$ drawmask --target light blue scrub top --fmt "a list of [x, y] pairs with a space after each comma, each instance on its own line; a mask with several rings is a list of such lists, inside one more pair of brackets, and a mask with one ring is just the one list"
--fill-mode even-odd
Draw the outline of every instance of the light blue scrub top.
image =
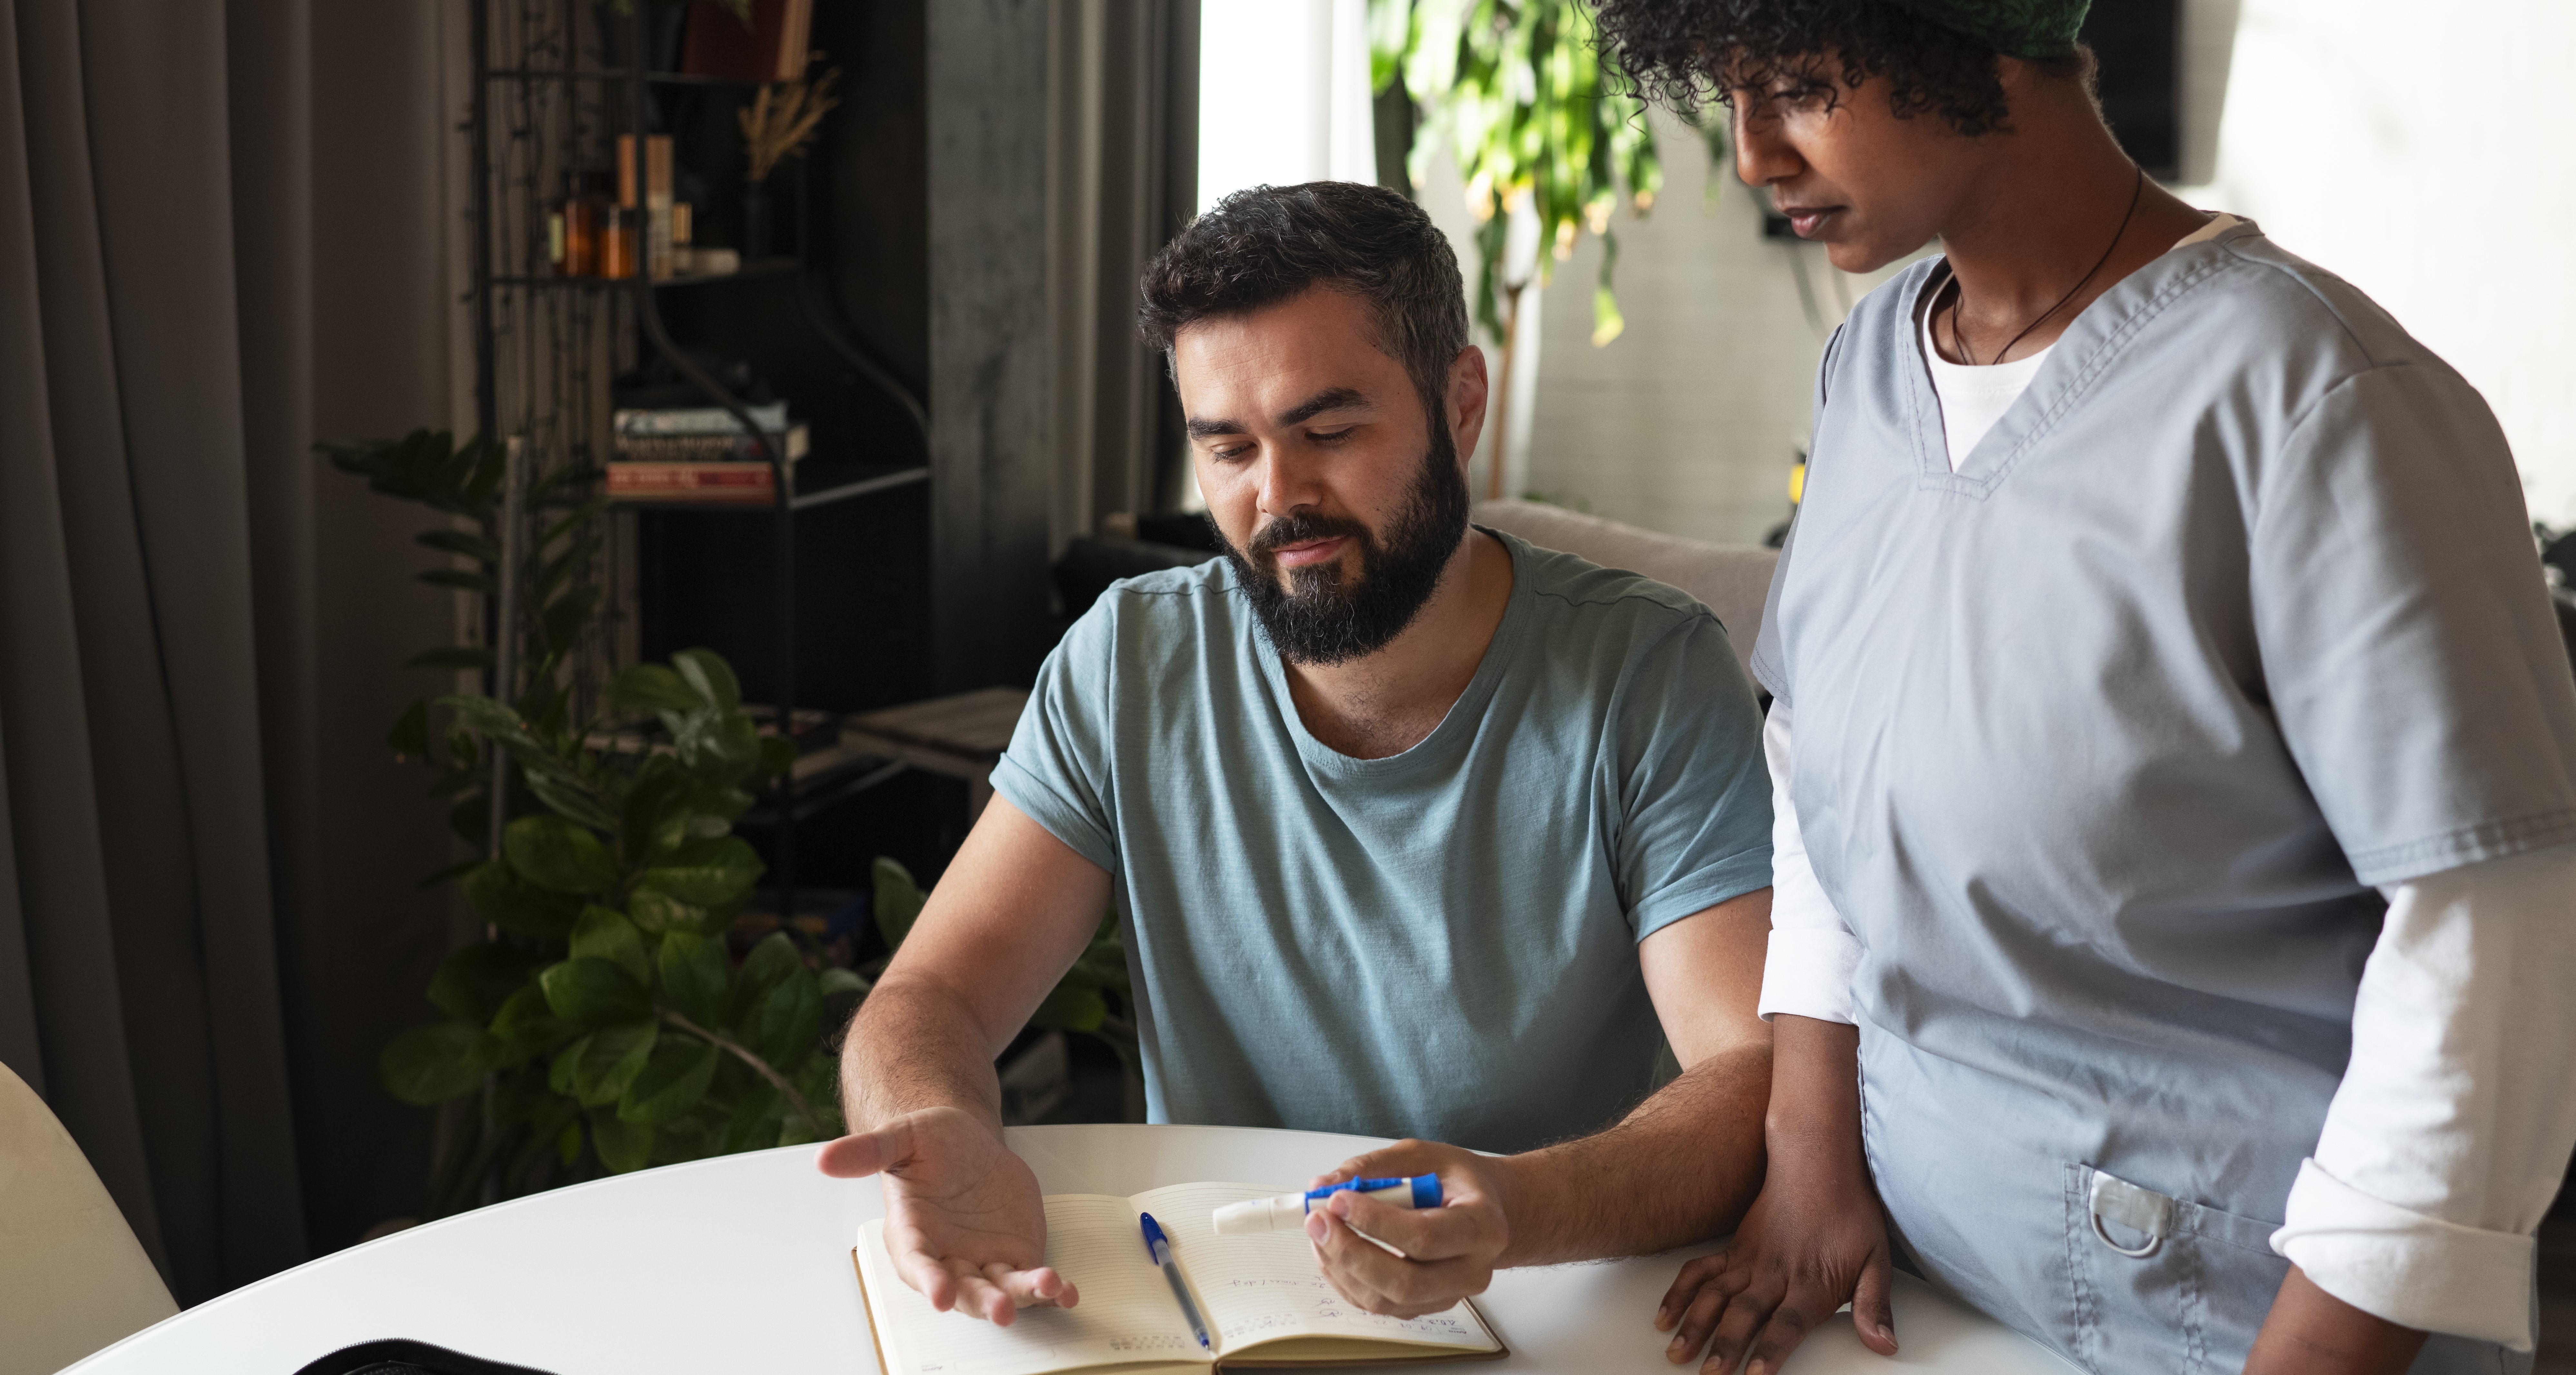
[[[1834, 339], [1820, 371], [1813, 465], [1752, 661], [1758, 677], [1796, 712], [1793, 794], [1814, 871], [1865, 949], [1856, 976], [1868, 1158], [1902, 1240], [1933, 1280], [2099, 1372], [2238, 1369], [2287, 1267], [2266, 1244], [2346, 1064], [2354, 993], [2385, 908], [2372, 887], [2576, 838], [2576, 691], [2548, 609], [2508, 446], [2478, 393], [2348, 284], [2281, 251], [2250, 224], [2164, 255], [2084, 310], [2018, 402], [1952, 473], [1914, 314], [1947, 271], [1926, 261], [1869, 295]], [[2172, 1235], [2147, 1258], [2121, 1257], [2092, 1235], [2095, 1170], [2176, 1199]]]
[[1755, 695], [1713, 614], [1678, 589], [1499, 535], [1514, 565], [1508, 606], [1471, 682], [1431, 735], [1396, 756], [1364, 761], [1335, 752], [1305, 730], [1279, 663], [1224, 561], [1114, 583], [1050, 656], [992, 783], [999, 794], [1114, 877], [1139, 1012], [1152, 1120], [1420, 1137], [1505, 1152], [1606, 1127], [1649, 1092], [1662, 1035], [1635, 946], [1663, 926], [1770, 883], [1770, 803]]

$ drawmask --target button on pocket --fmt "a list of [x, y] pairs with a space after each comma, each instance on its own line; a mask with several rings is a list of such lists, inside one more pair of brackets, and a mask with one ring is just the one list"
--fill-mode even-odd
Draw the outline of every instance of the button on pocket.
[[2075, 1355], [2081, 1364], [2101, 1374], [2240, 1370], [2289, 1264], [2269, 1250], [2268, 1235], [2280, 1225], [2174, 1198], [2080, 1163], [2066, 1166], [2066, 1260]]

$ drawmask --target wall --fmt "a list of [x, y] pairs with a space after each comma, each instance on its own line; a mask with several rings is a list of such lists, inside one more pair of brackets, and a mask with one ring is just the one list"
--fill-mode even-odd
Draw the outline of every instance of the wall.
[[[1761, 238], [1759, 202], [1726, 168], [1711, 169], [1698, 136], [1668, 114], [1653, 113], [1667, 186], [1653, 213], [1641, 219], [1622, 209], [1611, 226], [1620, 246], [1614, 282], [1628, 328], [1607, 346], [1592, 345], [1592, 301], [1603, 246], [1586, 234], [1570, 260], [1557, 263], [1538, 318], [1537, 368], [1519, 457], [1506, 466], [1512, 494], [1531, 493], [1652, 529], [1723, 542], [1756, 542], [1788, 515], [1787, 479], [1808, 431], [1814, 367], [1831, 324], [1878, 278], [1847, 277], [1827, 265], [1820, 246]], [[1441, 157], [1420, 194], [1472, 273], [1474, 258], [1455, 170]], [[1804, 260], [1814, 310], [1802, 299], [1796, 266]]]
[[[2252, 216], [2281, 244], [2349, 278], [2463, 372], [2496, 409], [2517, 454], [2534, 516], [2567, 526], [2576, 519], [2576, 257], [2566, 250], [2576, 213], [2576, 162], [2562, 147], [2576, 135], [2576, 86], [2561, 69], [2576, 45], [2576, 5], [2562, 0], [2480, 0], [2473, 23], [2432, 23], [2400, 0], [2192, 0], [2186, 12], [2185, 168], [2217, 166], [2212, 185], [2181, 190], [2193, 203]], [[1657, 115], [1669, 184], [1662, 206], [1642, 224], [1619, 218], [1618, 286], [1628, 332], [1602, 350], [1588, 343], [1598, 244], [1587, 236], [1548, 289], [1526, 468], [1513, 485], [1651, 528], [1714, 540], [1755, 540], [1786, 514], [1786, 466], [1806, 429], [1819, 338], [1802, 311], [1790, 254], [1804, 252], [1823, 315], [1840, 314], [1833, 273], [1816, 250], [1758, 238], [1756, 199], [1726, 171], [1717, 205], [1702, 205], [1706, 166], [1675, 122]], [[1421, 189], [1435, 216], [1463, 227], [1454, 172]]]
[[2252, 216], [2284, 247], [2333, 270], [2370, 295], [2482, 390], [2512, 442], [2534, 516], [2563, 526], [2576, 521], [2576, 252], [2576, 157], [2576, 87], [2565, 68], [2576, 47], [2576, 7], [2565, 0], [2484, 0], [2437, 15], [2398, 0], [2243, 0], [2215, 184], [2198, 202]]

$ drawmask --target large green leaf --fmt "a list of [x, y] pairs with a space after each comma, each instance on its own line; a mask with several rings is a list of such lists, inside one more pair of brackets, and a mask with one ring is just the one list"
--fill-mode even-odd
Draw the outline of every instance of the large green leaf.
[[872, 873], [875, 918], [881, 934], [890, 950], [899, 948], [926, 903], [926, 896], [903, 865], [893, 859], [880, 856], [873, 862]]
[[548, 957], [522, 946], [486, 941], [455, 950], [443, 961], [428, 990], [428, 1000], [452, 1016], [476, 1024], [488, 1023], [510, 997], [528, 987], [537, 971], [549, 962]]
[[412, 1105], [429, 1106], [455, 1098], [476, 1089], [490, 1063], [481, 1026], [470, 1022], [452, 1021], [407, 1030], [394, 1037], [379, 1057], [379, 1079], [393, 1096]]
[[649, 988], [653, 978], [653, 965], [641, 933], [625, 915], [604, 906], [592, 905], [584, 908], [576, 922], [569, 941], [572, 956], [606, 959], [626, 970], [640, 986]]
[[1029, 1020], [1031, 1027], [1094, 1033], [1099, 1030], [1108, 1013], [1107, 1004], [1096, 986], [1079, 985], [1062, 982], [1044, 998]]
[[646, 1019], [601, 1029], [567, 1047], [550, 1068], [549, 1085], [557, 1091], [576, 1098], [586, 1106], [604, 1106], [616, 1102], [646, 1065], [659, 1039], [659, 1024]]
[[735, 976], [733, 988], [726, 1002], [725, 1025], [738, 1026], [767, 995], [794, 974], [807, 974], [802, 958], [789, 938], [782, 932], [775, 932], [757, 943], [745, 956]]
[[589, 1115], [592, 1143], [603, 1165], [612, 1172], [623, 1173], [641, 1169], [650, 1163], [655, 1137], [655, 1128], [621, 1122], [613, 1112], [595, 1110]]
[[705, 909], [679, 901], [647, 883], [640, 883], [629, 895], [629, 909], [636, 924], [644, 930], [656, 933], [679, 931], [709, 932], [711, 928], [719, 925]]
[[823, 1023], [823, 1003], [815, 976], [800, 965], [761, 996], [741, 1024], [739, 1040], [774, 1067], [787, 1068], [813, 1049], [820, 1037]]
[[684, 843], [694, 811], [692, 803], [696, 782], [678, 770], [667, 756], [649, 757], [628, 787], [621, 809], [618, 833], [621, 856], [630, 867], [654, 864]]
[[847, 1126], [836, 1104], [838, 1065], [832, 1056], [815, 1053], [787, 1072], [787, 1076], [803, 1097], [806, 1103], [821, 1119], [822, 1128], [816, 1139], [827, 1139], [847, 1133]]
[[765, 869], [754, 850], [745, 840], [729, 836], [690, 842], [677, 848], [665, 861], [646, 871], [639, 881], [692, 905], [712, 908], [736, 901], [748, 893]]
[[602, 892], [617, 883], [617, 868], [614, 858], [590, 829], [559, 816], [530, 816], [511, 822], [504, 832], [504, 852], [513, 868], [527, 881], [555, 892], [588, 896]]
[[750, 718], [734, 710], [688, 716], [674, 733], [674, 750], [683, 769], [730, 780], [743, 778], [759, 765], [762, 750], [760, 734]]
[[496, 544], [480, 536], [454, 530], [439, 529], [415, 535], [416, 542], [429, 548], [473, 558], [487, 565], [497, 565], [501, 559], [501, 552]]
[[738, 681], [728, 663], [711, 649], [689, 648], [673, 654], [673, 668], [710, 702], [729, 711], [741, 705], [741, 690]]
[[650, 1003], [644, 987], [616, 962], [603, 958], [585, 957], [566, 960], [545, 970], [540, 977], [549, 1008], [557, 1018], [571, 1026], [586, 1029], [646, 1017], [651, 1013]]
[[502, 1068], [513, 1068], [550, 1049], [571, 1030], [552, 1014], [541, 985], [532, 982], [507, 998], [491, 1020], [489, 1031], [497, 1046], [495, 1063]]
[[714, 1074], [720, 1051], [714, 1045], [683, 1036], [662, 1037], [647, 1064], [628, 1085], [617, 1103], [617, 1116], [627, 1123], [657, 1126], [668, 1123], [695, 1109], [705, 1096]]
[[541, 803], [561, 816], [600, 831], [615, 831], [618, 819], [599, 798], [594, 790], [568, 771], [533, 767], [522, 774], [531, 792]]
[[507, 863], [496, 861], [480, 865], [465, 876], [463, 891], [479, 916], [510, 933], [543, 941], [561, 941], [567, 937], [583, 904], [579, 898], [549, 891], [526, 881]]
[[487, 574], [454, 569], [434, 569], [417, 574], [418, 580], [429, 585], [490, 595], [498, 590], [494, 579]]
[[611, 680], [604, 695], [607, 705], [621, 710], [683, 713], [700, 710], [714, 704], [675, 670], [660, 665], [640, 664], [623, 671]]
[[764, 1148], [777, 1144], [780, 1113], [791, 1111], [776, 1090], [764, 1080], [745, 1091], [729, 1115], [723, 1134], [720, 1149], [724, 1154]]
[[664, 994], [675, 1011], [703, 1026], [712, 1026], [719, 1018], [730, 975], [729, 964], [721, 941], [690, 931], [675, 931], [664, 935], [657, 958]]

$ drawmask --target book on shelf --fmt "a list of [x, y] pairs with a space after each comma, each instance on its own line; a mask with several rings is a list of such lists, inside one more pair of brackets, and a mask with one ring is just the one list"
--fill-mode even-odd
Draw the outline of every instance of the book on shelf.
[[[1412, 1364], [1503, 1359], [1509, 1352], [1470, 1300], [1413, 1320], [1370, 1314], [1345, 1301], [1321, 1274], [1303, 1230], [1219, 1237], [1210, 1219], [1218, 1206], [1275, 1195], [1277, 1187], [1198, 1182], [1128, 1196], [1062, 1195], [1046, 1197], [1046, 1261], [1079, 1291], [1076, 1307], [1023, 1309], [1008, 1328], [934, 1308], [897, 1275], [884, 1245], [882, 1219], [864, 1223], [852, 1253], [881, 1369], [893, 1375], [972, 1370], [983, 1375], [1034, 1375], [1116, 1369], [1122, 1375], [1245, 1368]], [[1145, 1250], [1139, 1216], [1151, 1212], [1172, 1241], [1172, 1254], [1207, 1328], [1211, 1349], [1200, 1348], [1163, 1274]]]
[[764, 506], [772, 504], [774, 492], [773, 470], [769, 464], [733, 461], [681, 462], [612, 461], [606, 465], [605, 495], [615, 501], [665, 501], [689, 503], [734, 503]]
[[[745, 463], [765, 466], [766, 456], [753, 436], [738, 434], [688, 434], [618, 435], [614, 442], [611, 459], [621, 462], [681, 463]], [[809, 428], [799, 423], [780, 432], [768, 432], [780, 439], [786, 460], [792, 462], [805, 457], [810, 447]]]
[[[729, 411], [719, 406], [693, 407], [625, 408], [614, 410], [612, 420], [614, 432], [620, 436], [700, 435], [741, 436], [741, 422]], [[744, 411], [758, 429], [776, 434], [790, 426], [787, 403], [781, 401], [744, 407]]]

